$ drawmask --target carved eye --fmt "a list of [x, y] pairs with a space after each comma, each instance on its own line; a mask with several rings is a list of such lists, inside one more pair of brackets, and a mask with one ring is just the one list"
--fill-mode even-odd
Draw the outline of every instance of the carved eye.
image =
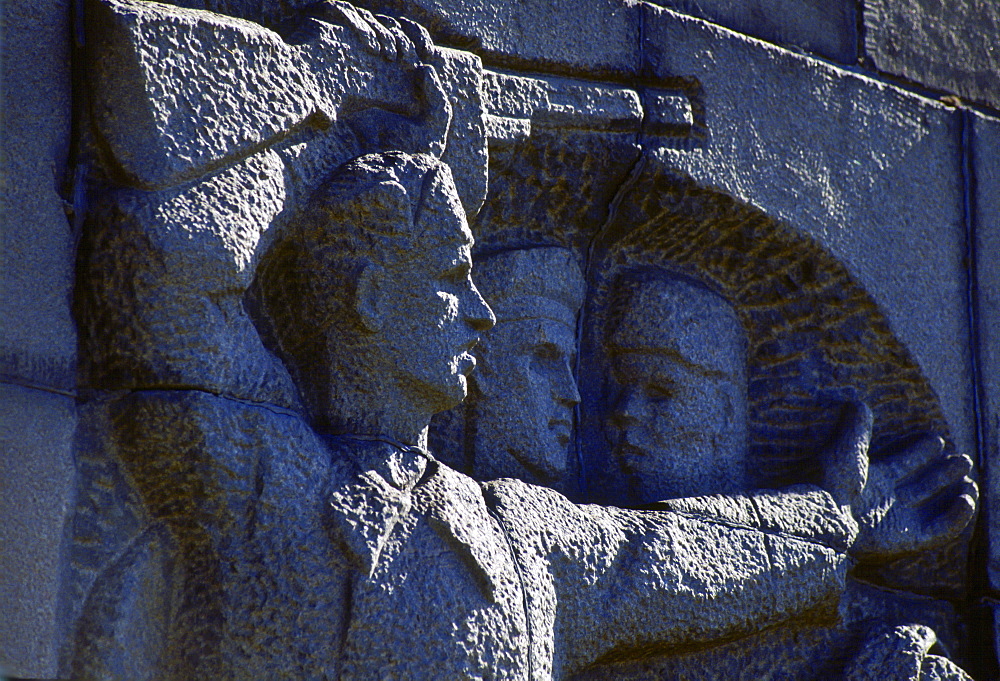
[[651, 383], [646, 385], [645, 392], [647, 398], [654, 402], [658, 402], [673, 399], [676, 395], [676, 391], [672, 384], [660, 383]]
[[543, 343], [534, 346], [533, 351], [535, 358], [545, 361], [554, 361], [560, 359], [560, 352], [557, 346], [551, 343]]
[[441, 280], [456, 284], [460, 284], [466, 281], [469, 277], [471, 273], [471, 268], [468, 264], [464, 263], [445, 271], [441, 276]]

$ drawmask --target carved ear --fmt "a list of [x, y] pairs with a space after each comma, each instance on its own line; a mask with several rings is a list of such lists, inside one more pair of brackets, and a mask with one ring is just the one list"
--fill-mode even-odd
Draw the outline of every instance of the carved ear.
[[384, 269], [374, 264], [367, 264], [360, 275], [357, 285], [355, 301], [355, 308], [363, 325], [368, 331], [375, 332], [380, 331], [382, 327], [382, 316], [381, 312], [383, 293]]

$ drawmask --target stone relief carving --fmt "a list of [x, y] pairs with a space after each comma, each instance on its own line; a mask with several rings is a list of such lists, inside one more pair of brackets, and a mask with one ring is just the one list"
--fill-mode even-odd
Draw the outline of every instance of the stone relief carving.
[[83, 383], [90, 389], [81, 430], [80, 487], [64, 617], [71, 634], [62, 665], [72, 678], [620, 678], [643, 674], [809, 678], [968, 678], [947, 656], [961, 640], [955, 613], [910, 590], [924, 560], [947, 585], [977, 498], [969, 458], [953, 452], [935, 397], [869, 298], [832, 257], [790, 228], [641, 154], [628, 136], [640, 129], [693, 145], [706, 136], [694, 86], [660, 82], [644, 90], [484, 69], [469, 53], [437, 47], [419, 25], [334, 1], [313, 5], [266, 28], [243, 19], [131, 0], [91, 0], [85, 7], [90, 95], [81, 147], [90, 162], [92, 190], [76, 291]]
[[572, 251], [554, 246], [504, 251], [475, 261], [475, 279], [480, 290], [488, 299], [496, 317], [496, 326], [482, 338], [473, 351], [478, 360], [472, 393], [460, 407], [435, 422], [435, 447], [441, 457], [480, 480], [510, 477], [563, 490], [572, 487], [572, 473], [574, 408], [580, 401], [573, 364], [576, 354], [576, 323], [586, 289], [583, 275]]
[[612, 456], [627, 478], [627, 495], [635, 505], [669, 498], [730, 493], [748, 489], [746, 342], [742, 326], [731, 306], [717, 294], [698, 283], [666, 273], [619, 281], [611, 307], [622, 314], [610, 316], [604, 342], [612, 361], [612, 376], [622, 389], [608, 416], [608, 433], [613, 443]]

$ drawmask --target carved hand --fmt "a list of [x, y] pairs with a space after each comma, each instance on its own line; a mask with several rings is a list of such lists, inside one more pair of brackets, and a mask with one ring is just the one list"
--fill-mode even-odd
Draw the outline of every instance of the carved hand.
[[351, 29], [359, 43], [371, 55], [398, 64], [405, 70], [413, 74], [414, 98], [419, 104], [419, 112], [414, 116], [376, 109], [368, 109], [352, 116], [351, 127], [363, 143], [372, 150], [399, 150], [415, 153], [428, 153], [440, 157], [444, 150], [452, 114], [452, 107], [435, 69], [423, 61], [432, 57], [433, 44], [427, 29], [409, 20], [377, 15], [339, 0], [328, 0], [314, 9], [323, 19]]
[[866, 404], [850, 406], [843, 431], [827, 456], [825, 476], [826, 487], [840, 504], [849, 505], [859, 525], [859, 534], [851, 552], [857, 559], [882, 561], [940, 546], [957, 537], [973, 517], [978, 499], [978, 487], [969, 476], [973, 463], [966, 455], [944, 455], [945, 442], [937, 435], [927, 435], [898, 452], [871, 462], [868, 452], [874, 416]]

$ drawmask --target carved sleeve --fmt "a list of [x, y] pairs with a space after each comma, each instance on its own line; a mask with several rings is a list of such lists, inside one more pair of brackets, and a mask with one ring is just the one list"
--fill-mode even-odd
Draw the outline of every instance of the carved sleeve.
[[857, 528], [824, 491], [804, 489], [729, 497], [711, 497], [663, 502], [667, 510], [635, 510], [575, 505], [556, 492], [508, 480], [487, 484], [486, 498], [503, 522], [525, 576], [527, 606], [535, 655], [550, 664], [557, 679], [595, 662], [702, 645], [746, 633], [806, 613], [831, 615], [844, 586], [848, 566], [846, 552]]

